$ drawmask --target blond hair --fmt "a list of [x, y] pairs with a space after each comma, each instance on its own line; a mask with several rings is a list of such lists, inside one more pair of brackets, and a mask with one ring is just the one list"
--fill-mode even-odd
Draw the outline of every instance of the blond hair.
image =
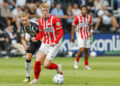
[[40, 4], [40, 8], [49, 8], [49, 5], [45, 2], [44, 2]]
[[20, 18], [23, 17], [28, 17], [28, 14], [26, 13], [22, 13], [20, 16]]

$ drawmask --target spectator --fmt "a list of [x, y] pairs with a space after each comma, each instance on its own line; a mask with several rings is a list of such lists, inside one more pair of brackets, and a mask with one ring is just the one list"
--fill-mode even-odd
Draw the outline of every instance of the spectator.
[[9, 45], [12, 44], [12, 46], [16, 49], [23, 55], [25, 55], [26, 52], [23, 45], [22, 44], [17, 42], [16, 37], [17, 39], [17, 36], [14, 32], [13, 34], [13, 30], [11, 26], [8, 26], [5, 33], [5, 38], [8, 39], [9, 43]]
[[20, 6], [18, 6], [18, 7], [12, 10], [13, 22], [15, 22], [15, 24], [17, 28], [18, 32], [20, 30], [19, 19], [19, 17], [23, 12]]
[[70, 5], [69, 4], [66, 10], [67, 19], [66, 20], [68, 31], [71, 31], [71, 28], [74, 16], [73, 15], [72, 10], [72, 6]]
[[26, 6], [23, 10], [23, 11], [25, 14], [29, 14], [29, 11], [27, 7]]
[[26, 3], [33, 4], [41, 1], [39, 0], [27, 0]]
[[117, 4], [117, 8], [120, 9], [120, 0], [114, 0], [114, 4], [115, 2]]
[[10, 51], [9, 44], [9, 40], [8, 39], [4, 37], [0, 37], [0, 44], [3, 50], [5, 50], [7, 53], [6, 57], [5, 55], [6, 58], [9, 57], [9, 49]]
[[88, 11], [88, 12], [92, 12], [93, 13], [95, 9], [94, 4], [94, 0], [88, 0], [86, 4]]
[[72, 10], [73, 16], [77, 16], [77, 15], [81, 14], [81, 10], [78, 8], [78, 4], [74, 3], [76, 4], [73, 4], [73, 9]]
[[115, 17], [111, 15], [111, 13], [107, 11], [107, 6], [103, 4], [102, 9], [98, 11], [98, 18], [95, 28], [95, 30], [97, 30], [101, 22], [106, 25], [112, 24], [113, 28], [112, 29], [114, 32], [119, 26]]
[[6, 2], [4, 2], [4, 4], [2, 8], [1, 9], [1, 15], [3, 18], [12, 17], [11, 11], [8, 7], [8, 3]]
[[19, 7], [24, 8], [25, 4], [26, 4], [26, 0], [16, 0], [16, 7], [21, 6]]
[[19, 17], [23, 12], [20, 6], [17, 6], [17, 8], [13, 9], [12, 12], [13, 17]]
[[103, 4], [103, 0], [95, 0], [94, 3], [95, 8], [96, 10], [100, 10], [101, 9]]
[[81, 7], [86, 5], [87, 0], [78, 0], [78, 3], [80, 7], [81, 9]]
[[10, 24], [9, 21], [11, 20], [12, 16], [10, 8], [8, 8], [8, 3], [6, 2], [4, 2], [4, 4], [2, 8], [1, 9], [1, 17], [0, 21], [2, 21], [0, 23], [4, 23], [3, 27], [4, 27], [5, 29], [6, 25]]
[[54, 0], [42, 0], [42, 2], [46, 2], [50, 7], [51, 9], [51, 4], [54, 3]]
[[41, 0], [27, 0], [26, 3], [25, 7], [30, 8], [37, 3], [40, 3]]
[[8, 3], [8, 7], [12, 10], [15, 8], [15, 4], [14, 0], [3, 0], [6, 1]]
[[50, 12], [52, 11], [54, 7], [54, 3], [51, 3]]
[[0, 8], [3, 7], [4, 1], [5, 0], [0, 0]]
[[38, 3], [36, 3], [37, 8], [36, 9], [36, 13], [38, 16], [39, 17], [43, 16], [42, 15], [40, 7], [40, 4]]
[[31, 6], [31, 7], [29, 11], [29, 16], [30, 20], [37, 21], [35, 20], [39, 17], [36, 13], [36, 5], [35, 5]]
[[57, 8], [54, 8], [51, 12], [51, 14], [57, 17], [61, 18], [65, 18], [63, 10], [61, 8], [61, 4], [57, 4], [56, 7]]

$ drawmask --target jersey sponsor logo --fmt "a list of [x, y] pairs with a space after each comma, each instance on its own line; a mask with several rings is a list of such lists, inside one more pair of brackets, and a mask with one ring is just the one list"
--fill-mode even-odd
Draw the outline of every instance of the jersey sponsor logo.
[[58, 26], [60, 26], [60, 23], [58, 22], [55, 24]]
[[81, 23], [80, 22], [79, 27], [87, 27], [88, 25], [88, 23], [86, 22], [85, 23]]
[[44, 31], [47, 32], [53, 32], [53, 29], [51, 28], [44, 28]]

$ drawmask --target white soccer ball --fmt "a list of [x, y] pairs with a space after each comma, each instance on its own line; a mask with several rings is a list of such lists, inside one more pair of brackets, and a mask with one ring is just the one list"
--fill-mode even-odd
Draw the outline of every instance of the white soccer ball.
[[64, 83], [64, 79], [63, 75], [59, 74], [56, 74], [55, 76], [54, 74], [53, 81], [55, 84], [59, 84], [59, 85]]
[[91, 57], [96, 57], [97, 56], [96, 52], [92, 51], [90, 54]]

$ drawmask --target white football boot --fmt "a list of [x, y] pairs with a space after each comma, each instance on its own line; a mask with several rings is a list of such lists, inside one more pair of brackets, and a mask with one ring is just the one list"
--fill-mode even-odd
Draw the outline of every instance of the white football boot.
[[30, 77], [26, 77], [23, 82], [24, 82], [27, 83], [25, 82], [30, 82]]
[[74, 69], [78, 69], [78, 65], [79, 66], [77, 61], [75, 61], [74, 64]]
[[63, 65], [59, 64], [58, 65], [57, 73], [63, 75], [62, 66]]
[[37, 84], [38, 83], [38, 79], [35, 79], [33, 80], [28, 84]]
[[85, 66], [84, 69], [88, 70], [92, 70], [89, 66]]

